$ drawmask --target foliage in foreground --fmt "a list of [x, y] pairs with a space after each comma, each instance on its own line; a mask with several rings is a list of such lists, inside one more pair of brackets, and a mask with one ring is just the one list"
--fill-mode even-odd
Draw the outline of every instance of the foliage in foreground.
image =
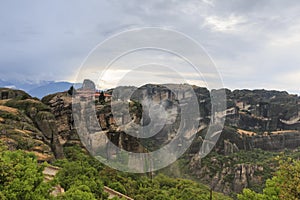
[[0, 199], [15, 200], [21, 199], [28, 200], [35, 200], [50, 199], [51, 184], [49, 181], [48, 183], [44, 182], [43, 172], [43, 166], [37, 164], [37, 161], [34, 155], [25, 152], [20, 150], [16, 151], [6, 151], [1, 148], [0, 157]]
[[[66, 162], [60, 173], [57, 180], [45, 182], [43, 172], [45, 165], [39, 165], [35, 155], [21, 150], [11, 151], [6, 150], [0, 145], [0, 200], [41, 200], [45, 199], [56, 200], [83, 200], [106, 199], [107, 195], [103, 191], [103, 184], [99, 176], [97, 171], [93, 168], [86, 165], [85, 166], [76, 164], [72, 162]], [[53, 186], [59, 184], [66, 187], [66, 193], [56, 197], [52, 196]]]
[[[209, 189], [205, 186], [189, 180], [171, 178], [164, 175], [160, 174], [151, 179], [145, 175], [129, 174], [121, 172], [105, 167], [97, 161], [84, 153], [81, 149], [74, 147], [70, 147], [66, 149], [67, 156], [68, 160], [60, 160], [54, 163], [62, 168], [53, 182], [44, 182], [43, 171], [44, 165], [38, 165], [36, 157], [32, 154], [20, 150], [16, 151], [10, 151], [3, 149], [0, 145], [0, 199], [10, 199], [14, 200], [21, 199], [28, 200], [43, 199], [62, 200], [81, 199], [85, 200], [96, 199], [107, 199], [107, 195], [103, 190], [103, 185], [106, 185], [137, 200], [168, 199], [191, 199], [209, 199]], [[300, 162], [290, 158], [285, 158], [281, 157], [279, 160], [280, 165], [274, 177], [267, 180], [266, 185], [262, 193], [257, 193], [249, 189], [244, 189], [242, 194], [237, 195], [239, 200], [293, 200], [300, 199]], [[54, 184], [59, 184], [65, 188], [66, 192], [58, 197], [54, 197], [50, 194]], [[230, 198], [218, 193], [213, 193], [213, 199], [230, 199]]]
[[[192, 200], [195, 199], [208, 200], [210, 191], [208, 187], [189, 180], [172, 178], [159, 174], [152, 179], [143, 174], [135, 174], [120, 172], [104, 166], [98, 161], [87, 155], [79, 148], [74, 146], [65, 148], [66, 156], [68, 160], [61, 160], [55, 163], [63, 169], [57, 175], [58, 182], [67, 189], [75, 185], [77, 180], [84, 180], [84, 176], [86, 176], [90, 182], [97, 182], [98, 178], [103, 182], [103, 184], [113, 189], [131, 197], [137, 200], [153, 200], [157, 199], [164, 200], [180, 199], [184, 200], [188, 199]], [[217, 200], [220, 199], [229, 200], [230, 198], [218, 193], [213, 192], [213, 199]], [[86, 183], [92, 193], [95, 195], [95, 191], [92, 183]], [[76, 174], [83, 174], [81, 178]], [[101, 197], [98, 194], [96, 198]]]
[[294, 160], [290, 158], [285, 159], [283, 158], [279, 160], [280, 165], [278, 170], [275, 175], [272, 179], [268, 179], [266, 183], [266, 187], [264, 188], [263, 193], [257, 193], [249, 189], [244, 189], [242, 194], [239, 194], [238, 197], [239, 200], [296, 200], [300, 199], [300, 161]]
[[[103, 190], [103, 185], [106, 185], [116, 190], [137, 200], [156, 200], [195, 199], [209, 199], [209, 188], [205, 186], [189, 180], [170, 178], [160, 174], [151, 179], [146, 175], [130, 174], [121, 172], [105, 167], [93, 158], [85, 154], [80, 148], [74, 147], [69, 147], [65, 149], [67, 160], [59, 160], [53, 163], [61, 168], [61, 169], [54, 180], [49, 182], [44, 182], [43, 171], [44, 165], [39, 165], [34, 155], [20, 150], [16, 151], [8, 151], [0, 148], [0, 199], [18, 200], [16, 199], [33, 200], [47, 199], [56, 200], [84, 200], [107, 199], [107, 195]], [[52, 196], [51, 193], [53, 186], [59, 184], [65, 189], [65, 193], [56, 197]], [[218, 193], [213, 193], [213, 199], [220, 199], [225, 200], [230, 198]]]

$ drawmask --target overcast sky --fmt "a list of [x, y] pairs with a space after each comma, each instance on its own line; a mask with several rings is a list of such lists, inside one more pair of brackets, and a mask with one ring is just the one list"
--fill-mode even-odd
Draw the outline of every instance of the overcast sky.
[[[261, 88], [283, 90], [287, 90], [293, 93], [299, 93], [300, 77], [300, 2], [296, 0], [202, 0], [193, 0], [131, 1], [96, 0], [92, 1], [32, 1], [0, 0], [0, 80], [17, 80], [29, 81], [52, 80], [59, 81], [63, 80], [72, 81], [76, 80], [76, 75], [82, 62], [93, 48], [99, 43], [117, 33], [135, 28], [148, 27], [163, 27], [181, 32], [189, 36], [202, 45], [214, 62], [223, 79], [224, 86], [231, 89], [240, 88]], [[120, 72], [112, 69], [113, 76]], [[106, 77], [106, 81], [112, 80], [113, 77]], [[172, 73], [168, 73], [171, 78]]]

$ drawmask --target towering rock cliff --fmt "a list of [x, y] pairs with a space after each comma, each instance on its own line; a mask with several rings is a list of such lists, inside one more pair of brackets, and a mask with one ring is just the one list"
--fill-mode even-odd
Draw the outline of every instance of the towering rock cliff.
[[[251, 163], [239, 162], [233, 158], [223, 162], [217, 159], [221, 156], [227, 158], [239, 151], [253, 151], [259, 149], [276, 152], [286, 149], [295, 149], [300, 146], [300, 98], [296, 95], [291, 95], [286, 92], [259, 90], [238, 90], [232, 91], [225, 89], [227, 97], [227, 106], [225, 111], [220, 111], [219, 116], [226, 116], [225, 126], [213, 151], [217, 156], [211, 156], [209, 162], [201, 160], [198, 156], [199, 149], [204, 139], [211, 117], [211, 103], [210, 92], [205, 88], [192, 86], [198, 102], [199, 118], [189, 120], [198, 120], [199, 126], [194, 133], [196, 137], [184, 157], [188, 160], [188, 167], [194, 176], [211, 185], [214, 189], [228, 194], [232, 192], [240, 192], [242, 188], [253, 185], [263, 184], [265, 178], [260, 175], [265, 172], [266, 168], [258, 163]], [[185, 100], [191, 96], [190, 91], [185, 91], [185, 85], [153, 85], [149, 84], [139, 88], [131, 87], [120, 87], [106, 91], [106, 96], [102, 100], [94, 98], [95, 106], [94, 121], [100, 128], [99, 134], [105, 134], [108, 140], [117, 146], [131, 152], [148, 152], [158, 149], [167, 144], [175, 138], [182, 119], [180, 106], [185, 105]], [[51, 161], [56, 158], [64, 158], [63, 146], [82, 144], [77, 133], [72, 112], [72, 96], [75, 91], [63, 92], [45, 96], [42, 101], [33, 98], [20, 90], [0, 89], [0, 139], [11, 149], [23, 149], [34, 152], [38, 157], [40, 161]], [[160, 109], [157, 105], [163, 106], [166, 121], [161, 120], [162, 126], [156, 134], [147, 139], [139, 138], [126, 134], [127, 130], [137, 126], [146, 126], [151, 124], [150, 115], [156, 109]], [[113, 107], [119, 107], [118, 99], [122, 102], [123, 98], [127, 96], [129, 112], [121, 109], [114, 113]], [[90, 137], [91, 150], [96, 151], [102, 144], [94, 138]], [[91, 82], [87, 82], [82, 86], [86, 88], [94, 87]], [[182, 145], [188, 139], [183, 139], [177, 145]], [[115, 152], [107, 152], [114, 156]], [[219, 166], [213, 170], [211, 166]]]
[[7, 145], [9, 149], [22, 149], [34, 152], [40, 161], [50, 161], [55, 158], [63, 158], [63, 151], [58, 139], [58, 132], [55, 125], [55, 119], [49, 108], [37, 99], [32, 98], [24, 92], [16, 90], [6, 89], [0, 89], [1, 98], [0, 103], [0, 137], [3, 143]]
[[[286, 148], [295, 148], [299, 146], [300, 142], [300, 136], [299, 132], [300, 126], [299, 97], [295, 95], [291, 95], [285, 92], [258, 90], [234, 90], [236, 91], [225, 90], [227, 97], [227, 109], [224, 115], [226, 115], [226, 123], [215, 150], [225, 154], [235, 151], [236, 149], [245, 150], [249, 150], [257, 148], [273, 151], [282, 150]], [[113, 95], [115, 99], [127, 97], [129, 93], [131, 102], [130, 107], [136, 111], [134, 115], [124, 111], [118, 111], [118, 113], [113, 113], [111, 109], [111, 101], [104, 103], [97, 103], [95, 108], [98, 121], [102, 130], [108, 132], [120, 133], [125, 130], [120, 124], [130, 124], [134, 123], [144, 126], [149, 122], [149, 108], [145, 107], [151, 102], [155, 102], [163, 106], [168, 114], [168, 120], [160, 131], [155, 136], [151, 138], [154, 143], [162, 145], [168, 143], [175, 135], [180, 122], [180, 113], [179, 104], [181, 100], [192, 95], [182, 89], [185, 85], [172, 85], [172, 93], [169, 85], [145, 85], [140, 88], [128, 87], [122, 87], [107, 91], [108, 94]], [[73, 123], [72, 108], [72, 97], [66, 92], [47, 96], [42, 99], [42, 102], [50, 107], [55, 119], [61, 144], [78, 142], [78, 137]], [[199, 119], [199, 134], [204, 136], [211, 117], [211, 111], [210, 92], [205, 88], [194, 86], [192, 87], [198, 99], [199, 109], [201, 117]]]

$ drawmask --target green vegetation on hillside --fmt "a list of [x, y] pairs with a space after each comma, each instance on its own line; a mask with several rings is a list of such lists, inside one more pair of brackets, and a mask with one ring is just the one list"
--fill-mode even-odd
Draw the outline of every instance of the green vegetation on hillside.
[[282, 156], [279, 160], [280, 164], [278, 171], [274, 174], [276, 175], [270, 179], [268, 179], [266, 183], [266, 187], [264, 188], [262, 193], [257, 193], [249, 189], [244, 189], [242, 194], [239, 194], [238, 197], [239, 200], [282, 200], [296, 200], [300, 199], [300, 160], [297, 161], [290, 158], [282, 158]]
[[[2, 144], [0, 147], [0, 199], [15, 200], [22, 199], [26, 200], [39, 199], [66, 200], [77, 199], [107, 199], [108, 195], [103, 190], [103, 186], [106, 185], [137, 200], [151, 200], [155, 199], [164, 200], [190, 199], [188, 200], [209, 199], [209, 188], [193, 181], [184, 179], [171, 178], [161, 174], [158, 174], [152, 179], [145, 175], [131, 174], [117, 171], [107, 167], [85, 153], [81, 148], [76, 146], [66, 147], [65, 150], [67, 159], [61, 160], [57, 160], [54, 164], [61, 168], [59, 172], [52, 181], [45, 182], [44, 177], [42, 172], [45, 164], [38, 164], [35, 154], [27, 153], [21, 150], [13, 151], [6, 150]], [[279, 167], [273, 177], [268, 179], [262, 193], [258, 193], [250, 189], [244, 189], [242, 194], [237, 195], [239, 200], [295, 200], [300, 198], [300, 161], [289, 157], [281, 156], [275, 157], [279, 163]], [[55, 197], [50, 194], [54, 185], [61, 185], [67, 192]], [[225, 200], [230, 198], [218, 193], [213, 193], [213, 199], [216, 200], [220, 199]], [[264, 158], [261, 151], [259, 160]], [[252, 158], [254, 156], [248, 155]]]
[[49, 199], [51, 198], [50, 194], [51, 188], [51, 182], [44, 182], [44, 178], [42, 173], [43, 169], [43, 165], [38, 165], [36, 158], [33, 154], [24, 152], [20, 150], [16, 151], [8, 151], [3, 149], [5, 148], [1, 147], [0, 158], [0, 199], [5, 200], [17, 200], [21, 199], [28, 200], [38, 200]]
[[[82, 173], [82, 176], [95, 177], [89, 180], [97, 182], [99, 177], [103, 184], [113, 189], [131, 197], [137, 200], [146, 200], [159, 199], [163, 200], [176, 199], [183, 199], [181, 200], [190, 199], [209, 199], [209, 195], [210, 191], [208, 187], [190, 180], [171, 178], [161, 174], [159, 174], [152, 179], [145, 175], [125, 173], [106, 167], [98, 161], [87, 155], [78, 147], [74, 146], [65, 148], [66, 156], [68, 160], [58, 160], [55, 164], [63, 168], [57, 175], [60, 184], [67, 189], [76, 183], [75, 179], [79, 179], [76, 174]], [[220, 199], [225, 200], [230, 198], [218, 193], [213, 192], [213, 196], [216, 200]], [[94, 194], [93, 185], [90, 185], [86, 184]], [[82, 181], [84, 182], [84, 177], [81, 177]]]
[[[37, 199], [67, 200], [76, 199], [80, 200], [101, 199], [107, 199], [108, 195], [103, 190], [103, 186], [106, 185], [137, 200], [161, 200], [180, 199], [184, 200], [209, 199], [210, 193], [209, 188], [205, 186], [189, 180], [172, 178], [159, 174], [152, 179], [145, 175], [123, 173], [104, 166], [103, 164], [86, 154], [81, 148], [75, 146], [67, 147], [65, 149], [67, 159], [61, 160], [57, 160], [54, 164], [62, 168], [51, 182], [43, 182], [44, 178], [42, 172], [45, 165], [39, 165], [34, 154], [28, 153], [21, 150], [13, 151], [5, 150], [1, 145], [0, 162], [0, 199], [23, 199], [28, 200]], [[64, 188], [66, 192], [55, 197], [50, 194], [54, 185], [60, 185]], [[230, 198], [218, 193], [213, 193], [213, 199], [225, 200]]]

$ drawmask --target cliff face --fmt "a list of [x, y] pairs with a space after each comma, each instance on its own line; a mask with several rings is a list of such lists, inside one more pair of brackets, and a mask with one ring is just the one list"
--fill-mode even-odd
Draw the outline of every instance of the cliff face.
[[[229, 146], [224, 145], [224, 141], [228, 141], [233, 144], [235, 149], [248, 150], [259, 148], [272, 151], [282, 150], [286, 148], [297, 148], [300, 144], [300, 116], [298, 110], [300, 105], [298, 96], [290, 95], [285, 92], [258, 90], [238, 90], [232, 91], [226, 90], [227, 98], [226, 122], [225, 127], [216, 148], [220, 153], [225, 153], [232, 150], [225, 148]], [[117, 135], [126, 135], [122, 129], [117, 123], [147, 125], [149, 114], [147, 108], [143, 106], [143, 101], [153, 101], [164, 106], [166, 113], [169, 113], [165, 125], [150, 141], [139, 141], [144, 143], [150, 147], [149, 143], [159, 144], [155, 148], [167, 143], [175, 137], [180, 121], [180, 114], [179, 101], [190, 96], [189, 92], [184, 90], [184, 85], [174, 85], [170, 86], [158, 85], [146, 85], [140, 88], [128, 87], [123, 87], [108, 91], [109, 95], [113, 93], [116, 98], [122, 98], [134, 90], [131, 97], [132, 102], [137, 102], [130, 105], [137, 108], [134, 120], [133, 115], [128, 113], [124, 115], [125, 111], [121, 111], [118, 113], [112, 113], [110, 101], [103, 104], [98, 103], [96, 107], [97, 116], [101, 129], [108, 133], [113, 133]], [[66, 92], [47, 96], [42, 99], [42, 102], [50, 107], [51, 111], [54, 116], [60, 142], [62, 144], [73, 142], [77, 143], [79, 139], [73, 126], [72, 105], [72, 97]], [[205, 132], [210, 120], [211, 109], [210, 94], [208, 90], [204, 88], [193, 86], [194, 91], [198, 99], [200, 115], [200, 133], [204, 136]], [[119, 144], [123, 142], [113, 141]], [[134, 140], [132, 137], [129, 141]], [[173, 92], [169, 88], [171, 87]]]
[[[237, 90], [233, 91], [225, 90], [227, 97], [227, 107], [225, 112], [220, 112], [220, 115], [226, 115], [225, 126], [214, 150], [218, 155], [226, 157], [242, 150], [254, 150], [258, 148], [269, 151], [280, 151], [287, 148], [294, 149], [300, 146], [300, 105], [299, 97], [285, 92], [258, 90]], [[185, 90], [185, 85], [145, 85], [138, 89], [133, 87], [123, 87], [107, 91], [111, 96], [114, 92], [115, 98], [122, 98], [134, 90], [129, 103], [129, 113], [119, 109], [118, 113], [113, 112], [110, 99], [105, 102], [96, 102], [96, 122], [101, 128], [100, 134], [105, 134], [112, 143], [128, 151], [135, 152], [145, 152], [157, 149], [173, 140], [180, 125], [180, 106], [184, 99], [191, 97], [191, 93]], [[42, 101], [32, 98], [27, 94], [19, 90], [0, 89], [0, 139], [11, 149], [24, 149], [34, 152], [42, 160], [50, 161], [55, 158], [63, 158], [63, 146], [81, 144], [80, 140], [74, 125], [74, 117], [72, 113], [72, 96], [67, 92], [58, 93], [44, 97]], [[212, 186], [216, 190], [226, 193], [239, 192], [245, 187], [255, 184], [263, 184], [264, 179], [261, 175], [266, 169], [258, 164], [244, 163], [232, 161], [221, 162], [211, 157], [210, 163], [204, 163], [197, 156], [211, 118], [211, 109], [210, 92], [205, 88], [192, 86], [198, 100], [200, 115], [197, 135], [187, 153], [189, 161], [189, 168], [193, 175]], [[163, 106], [167, 115], [165, 125], [152, 137], [148, 139], [141, 139], [126, 134], [126, 130], [138, 125], [146, 125], [150, 123], [148, 103], [152, 101]], [[99, 148], [100, 143], [91, 138], [92, 150]], [[211, 169], [209, 165], [218, 166], [218, 170]], [[93, 87], [90, 83], [83, 86]]]
[[300, 126], [299, 103], [299, 97], [295, 95], [290, 95], [285, 92], [272, 91], [260, 90], [252, 90], [254, 91], [243, 90], [239, 91], [237, 90], [232, 92], [228, 92], [228, 104], [230, 104], [238, 109], [238, 113], [237, 118], [228, 119], [229, 125], [236, 124], [240, 129], [253, 130], [262, 132], [266, 131], [291, 130], [299, 130]]
[[243, 162], [237, 158], [227, 157], [223, 157], [220, 155], [211, 156], [202, 160], [195, 154], [191, 159], [189, 163], [189, 170], [193, 175], [193, 177], [199, 180], [204, 183], [208, 184], [213, 190], [221, 192], [225, 194], [229, 195], [233, 193], [241, 193], [244, 188], [250, 187], [256, 190], [265, 184], [266, 178], [269, 178], [270, 172], [270, 168], [263, 165], [255, 162]]
[[[59, 141], [63, 145], [71, 145], [76, 143], [79, 144], [81, 143], [74, 124], [74, 117], [72, 114], [72, 97], [66, 92], [58, 93], [44, 97], [42, 101], [51, 108], [51, 112], [55, 115], [55, 123], [58, 130]], [[88, 116], [92, 116], [96, 114], [97, 119], [96, 123], [99, 123], [101, 130], [101, 134], [106, 134], [108, 137], [115, 145], [120, 146], [126, 150], [136, 152], [141, 152], [138, 141], [137, 139], [126, 134], [117, 126], [115, 118], [112, 114], [111, 107], [110, 103], [104, 104], [97, 103], [95, 109], [96, 107], [96, 112], [92, 111], [86, 115]], [[126, 123], [133, 122], [133, 118], [137, 116], [141, 111], [136, 105], [132, 104], [131, 107], [135, 113], [128, 113], [128, 115], [122, 115], [123, 122]], [[84, 120], [91, 121], [93, 120], [88, 119]], [[88, 129], [91, 127], [83, 127]], [[85, 106], [82, 106], [83, 111]], [[89, 112], [86, 109], [85, 112]]]
[[[232, 91], [225, 89], [227, 97], [227, 110], [219, 113], [226, 116], [225, 128], [222, 134], [217, 147], [220, 151], [224, 151], [224, 146], [223, 142], [227, 140], [233, 144], [239, 149], [249, 150], [257, 148], [272, 151], [282, 150], [286, 148], [294, 149], [300, 145], [300, 104], [299, 97], [295, 95], [291, 95], [286, 92], [259, 90], [238, 90]], [[184, 85], [145, 85], [140, 88], [122, 87], [110, 92], [114, 92], [117, 97], [126, 96], [130, 91], [135, 90], [131, 97], [134, 100], [141, 103], [147, 99], [158, 103], [164, 106], [166, 112], [172, 112], [172, 109], [182, 101], [192, 95], [185, 89]], [[194, 91], [198, 99], [200, 115], [199, 124], [202, 126], [201, 130], [209, 124], [211, 117], [211, 104], [209, 91], [205, 88], [193, 86]], [[170, 121], [168, 124], [173, 124], [170, 126], [166, 125], [164, 130], [155, 136], [162, 143], [168, 142], [176, 132], [167, 130], [175, 129], [178, 124]], [[180, 117], [180, 112], [175, 113]], [[201, 133], [205, 134], [205, 129]]]
[[[225, 90], [227, 97], [227, 110], [219, 115], [226, 115], [225, 127], [213, 151], [219, 155], [211, 158], [210, 162], [202, 162], [198, 156], [198, 152], [205, 136], [206, 128], [210, 121], [211, 107], [210, 94], [208, 90], [204, 88], [193, 86], [194, 91], [197, 96], [201, 115], [199, 132], [188, 152], [189, 170], [195, 177], [208, 184], [215, 190], [228, 194], [241, 192], [244, 187], [258, 187], [263, 184], [267, 177], [263, 174], [270, 174], [271, 169], [260, 164], [253, 162], [233, 160], [224, 162], [217, 157], [225, 157], [242, 150], [248, 151], [252, 151], [259, 148], [268, 151], [282, 151], [285, 149], [295, 149], [300, 146], [300, 128], [299, 97], [295, 95], [291, 95], [285, 92], [260, 90], [234, 90], [236, 91]], [[172, 105], [189, 96], [188, 92], [185, 93], [181, 85], [174, 85], [172, 93], [166, 86], [146, 85], [136, 90], [132, 97], [135, 101], [141, 102], [146, 98], [164, 105], [167, 113], [172, 110]], [[155, 144], [166, 144], [171, 141], [176, 133], [178, 121], [170, 126], [168, 125], [154, 136]], [[122, 96], [133, 89], [124, 87], [117, 90], [117, 95]], [[210, 166], [218, 166], [213, 168]]]
[[[232, 92], [227, 91], [228, 107], [227, 109], [233, 111], [227, 114], [225, 128], [220, 141], [228, 140], [232, 143], [236, 145], [239, 149], [250, 150], [257, 148], [270, 151], [284, 150], [285, 148], [292, 149], [299, 147], [300, 132], [299, 134], [300, 126], [300, 104], [299, 97], [295, 95], [290, 95], [285, 92], [258, 90], [251, 91], [245, 90], [238, 91], [237, 90]], [[224, 145], [219, 143], [222, 147]]]
[[1, 98], [0, 101], [0, 138], [3, 143], [7, 145], [9, 149], [23, 149], [35, 153], [40, 161], [50, 161], [56, 158], [63, 158], [63, 152], [62, 147], [58, 141], [58, 133], [55, 124], [55, 119], [49, 108], [37, 99], [32, 98], [27, 94], [21, 91], [6, 89], [0, 89]]
[[[222, 141], [227, 140], [234, 144], [240, 149], [246, 149], [261, 148], [267, 150], [280, 150], [286, 148], [294, 148], [299, 146], [300, 113], [299, 106], [299, 97], [285, 92], [257, 90], [252, 91], [244, 90], [237, 90], [232, 92], [226, 89], [227, 99], [226, 122], [226, 127], [232, 127], [223, 131], [220, 144], [223, 150]], [[1, 104], [5, 106], [15, 107], [25, 112], [26, 116], [30, 118], [37, 128], [42, 130], [47, 138], [57, 135], [61, 144], [78, 141], [78, 137], [73, 126], [72, 111], [72, 98], [67, 92], [50, 95], [42, 99], [42, 103], [48, 105], [47, 109], [35, 107], [43, 104], [37, 100], [32, 98], [27, 94], [19, 90], [0, 89]], [[172, 93], [167, 87], [155, 85], [145, 85], [132, 94], [132, 101], [141, 103], [146, 97], [151, 101], [155, 101], [163, 104], [167, 112], [173, 113], [168, 119], [167, 125], [158, 133], [156, 137], [164, 142], [168, 142], [173, 136], [174, 132], [169, 130], [179, 125], [175, 123], [180, 114], [178, 111], [178, 100], [189, 96], [190, 94], [180, 90], [181, 85], [174, 85]], [[208, 89], [197, 87], [192, 87], [199, 100], [199, 109], [201, 114], [200, 125], [207, 126], [210, 120], [210, 95]], [[97, 116], [103, 130], [118, 131], [118, 127], [114, 121], [117, 116], [113, 116], [109, 102], [105, 105], [98, 105], [97, 110]], [[137, 123], [147, 123], [147, 112], [140, 115]], [[122, 116], [123, 123], [128, 123], [132, 121], [132, 115]], [[123, 87], [120, 91], [126, 93], [129, 87]], [[147, 110], [141, 107], [139, 112], [146, 112]], [[54, 122], [57, 126], [52, 126]]]
[[65, 145], [80, 144], [78, 135], [74, 126], [72, 112], [72, 96], [66, 92], [61, 92], [55, 94], [49, 95], [45, 97], [41, 100], [45, 105], [49, 106], [50, 110], [54, 117], [55, 128], [56, 126], [57, 128], [58, 138], [59, 142], [61, 145]]

